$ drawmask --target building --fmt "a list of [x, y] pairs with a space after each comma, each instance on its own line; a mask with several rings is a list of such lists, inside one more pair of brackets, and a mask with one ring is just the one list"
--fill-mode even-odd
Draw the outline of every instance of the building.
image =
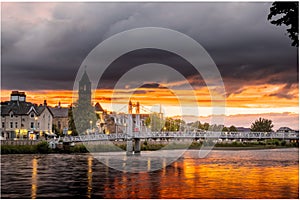
[[12, 139], [16, 138], [23, 139], [35, 139], [41, 136], [48, 134], [52, 134], [52, 125], [53, 115], [47, 104], [46, 100], [43, 104], [38, 105], [26, 101], [26, 96], [24, 92], [12, 91], [10, 98], [11, 101], [1, 102], [1, 128], [0, 130], [2, 139]]
[[69, 123], [69, 119], [68, 114], [69, 108], [65, 108], [61, 107], [60, 101], [58, 105], [59, 106], [51, 107], [50, 108], [50, 109], [53, 115], [53, 125], [55, 126], [59, 133], [62, 133], [67, 134], [63, 132], [68, 130]]
[[288, 127], [281, 127], [276, 131], [279, 132], [287, 132], [285, 133], [291, 132], [295, 132], [295, 131]]
[[240, 127], [236, 127], [238, 133], [239, 132], [251, 132], [251, 129], [250, 128]]
[[79, 82], [79, 92], [78, 90], [79, 97], [78, 101], [79, 103], [84, 102], [89, 102], [91, 105], [91, 93], [92, 95], [91, 88], [91, 82], [86, 72], [87, 71], [85, 71], [80, 81]]

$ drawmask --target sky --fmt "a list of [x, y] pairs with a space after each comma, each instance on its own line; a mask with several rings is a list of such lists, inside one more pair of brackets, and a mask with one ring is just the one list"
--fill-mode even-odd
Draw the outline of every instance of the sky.
[[[77, 72], [80, 66], [89, 53], [100, 43], [113, 35], [133, 28], [150, 27], [162, 27], [178, 31], [192, 38], [201, 44], [216, 64], [224, 82], [226, 93], [226, 112], [225, 125], [234, 125], [249, 127], [254, 120], [261, 116], [272, 119], [276, 128], [285, 125], [297, 129], [299, 124], [298, 115], [299, 111], [298, 98], [298, 48], [291, 46], [291, 41], [285, 32], [286, 27], [273, 26], [267, 19], [271, 3], [258, 2], [244, 3], [233, 3], [1, 3], [1, 30], [1, 100], [8, 100], [11, 90], [20, 90], [26, 92], [28, 101], [40, 103], [46, 98], [50, 105], [56, 105], [60, 100], [63, 105], [69, 105], [72, 98], [72, 91]], [[154, 62], [159, 62], [177, 69], [192, 83], [196, 94], [196, 100], [201, 106], [200, 116], [202, 121], [209, 121], [211, 102], [210, 95], [203, 79], [197, 76], [196, 72], [177, 56], [166, 52], [146, 49], [134, 52], [121, 56], [106, 72], [99, 83], [97, 91], [94, 95], [94, 102], [100, 102], [107, 109], [113, 109], [110, 105], [113, 93], [112, 89], [115, 82], [132, 66]], [[170, 115], [178, 114], [175, 108], [179, 106], [177, 97], [167, 88], [172, 85], [181, 85], [181, 80], [167, 78], [163, 71], [157, 75], [163, 80], [157, 85], [141, 88], [134, 95], [135, 100], [148, 107], [160, 103], [164, 104]], [[116, 103], [122, 104], [126, 103], [126, 99], [120, 97]], [[183, 95], [187, 92], [179, 88], [178, 93]], [[186, 107], [191, 106], [185, 101]], [[128, 90], [126, 88], [118, 93]]]

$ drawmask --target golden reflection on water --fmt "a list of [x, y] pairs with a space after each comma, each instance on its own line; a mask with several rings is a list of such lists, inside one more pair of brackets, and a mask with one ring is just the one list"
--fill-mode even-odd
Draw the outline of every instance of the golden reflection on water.
[[231, 164], [226, 163], [225, 165], [219, 164], [202, 164], [195, 159], [185, 159], [179, 166], [183, 172], [183, 176], [178, 179], [173, 175], [174, 181], [183, 181], [183, 190], [180, 194], [175, 192], [171, 197], [170, 195], [170, 191], [165, 191], [163, 198], [166, 197], [170, 198], [182, 196], [182, 194], [188, 194], [191, 199], [200, 195], [196, 193], [201, 193], [201, 198], [281, 198], [283, 194], [285, 198], [295, 198], [295, 194], [297, 197], [298, 189], [299, 174], [298, 166], [257, 166], [253, 165], [249, 166], [241, 166], [235, 163]]
[[147, 171], [150, 171], [151, 169], [151, 160], [152, 159], [148, 158], [147, 163]]
[[166, 158], [163, 158], [162, 168], [163, 172], [163, 175], [167, 174], [166, 173], [166, 164], [167, 166]]
[[93, 171], [92, 168], [93, 162], [93, 158], [94, 157], [90, 156], [88, 158], [88, 169], [87, 178], [88, 182], [87, 191], [87, 197], [90, 198], [91, 198], [92, 188], [92, 175]]
[[[220, 162], [214, 158], [197, 159], [193, 158], [184, 158], [183, 160], [174, 162], [170, 166], [166, 168], [166, 161], [164, 158], [161, 163], [163, 168], [159, 171], [152, 173], [142, 172], [135, 175], [126, 173], [122, 173], [121, 177], [116, 177], [113, 183], [113, 187], [117, 193], [106, 193], [105, 198], [202, 198], [206, 199], [217, 198], [217, 199], [224, 198], [242, 198], [298, 198], [299, 183], [299, 172], [297, 163], [288, 165], [272, 163], [268, 165], [267, 160], [260, 163], [254, 163], [250, 160], [247, 162]], [[148, 159], [148, 171], [151, 166], [151, 160]], [[156, 177], [154, 183], [151, 176]]]
[[107, 178], [109, 175], [109, 166], [108, 168], [109, 164], [109, 159], [107, 158], [105, 158], [105, 163], [106, 169], [105, 173]]
[[36, 198], [37, 188], [37, 171], [38, 163], [36, 158], [33, 158], [32, 163], [32, 176], [31, 191], [31, 198], [34, 199]]

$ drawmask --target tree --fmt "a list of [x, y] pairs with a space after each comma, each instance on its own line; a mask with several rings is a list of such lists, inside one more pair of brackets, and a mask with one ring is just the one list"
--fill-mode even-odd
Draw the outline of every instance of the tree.
[[178, 131], [180, 127], [180, 121], [177, 120], [177, 121], [169, 117], [167, 119], [166, 117], [165, 124], [165, 130], [168, 131]]
[[152, 114], [145, 120], [146, 127], [147, 126], [151, 128], [151, 131], [161, 131], [164, 127], [165, 122], [163, 121], [165, 120], [161, 119], [159, 113], [156, 113], [156, 112]]
[[208, 122], [207, 124], [206, 121], [203, 125], [203, 129], [206, 130], [208, 130], [210, 126]]
[[254, 132], [271, 132], [273, 127], [272, 120], [264, 119], [265, 118], [260, 118], [257, 120], [253, 123], [252, 123], [251, 127], [251, 131]]
[[57, 134], [59, 136], [63, 136], [62, 131], [63, 130], [59, 130], [57, 126], [55, 125], [57, 124], [52, 124], [52, 129], [56, 135]]
[[223, 127], [222, 132], [228, 132], [230, 130], [226, 127]]
[[229, 127], [229, 131], [232, 132], [237, 132], [238, 131], [236, 127], [232, 125], [232, 126]]
[[73, 116], [73, 110], [72, 112], [73, 108], [72, 105], [71, 105], [68, 110], [68, 127], [70, 131], [71, 129], [72, 133], [70, 133], [74, 136], [78, 135], [78, 132], [77, 132]]
[[[294, 46], [298, 47], [298, 17], [299, 13], [298, 2], [273, 2], [271, 9], [270, 7], [270, 12], [268, 16], [268, 20], [272, 20], [273, 21], [269, 21], [276, 26], [280, 26], [283, 24], [287, 26], [288, 26], [287, 31], [289, 37], [291, 38], [292, 42], [292, 46]], [[276, 16], [280, 18], [278, 18], [273, 20], [271, 19]]]
[[73, 109], [73, 114], [74, 120], [76, 127], [77, 132], [80, 134], [84, 134], [84, 132], [88, 129], [90, 129], [91, 124], [93, 125], [94, 123], [94, 126], [97, 120], [97, 117], [95, 113], [94, 107], [92, 106], [90, 102], [86, 101], [78, 101], [78, 102]]
[[203, 129], [203, 123], [202, 125], [200, 121], [196, 121], [194, 122], [188, 123], [187, 125], [191, 126], [193, 128], [199, 129]]
[[222, 130], [224, 127], [224, 125], [221, 125], [213, 124], [209, 126], [208, 130], [211, 131], [222, 131]]

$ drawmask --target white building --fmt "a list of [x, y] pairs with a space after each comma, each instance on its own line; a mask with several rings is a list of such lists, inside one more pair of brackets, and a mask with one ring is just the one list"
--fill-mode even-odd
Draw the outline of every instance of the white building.
[[12, 91], [10, 101], [1, 102], [1, 126], [0, 130], [1, 134], [1, 139], [12, 139], [16, 138], [21, 139], [36, 139], [37, 137], [52, 133], [52, 125], [53, 115], [47, 104], [44, 100], [44, 104], [39, 105], [28, 102], [26, 102], [26, 96], [24, 92]]

